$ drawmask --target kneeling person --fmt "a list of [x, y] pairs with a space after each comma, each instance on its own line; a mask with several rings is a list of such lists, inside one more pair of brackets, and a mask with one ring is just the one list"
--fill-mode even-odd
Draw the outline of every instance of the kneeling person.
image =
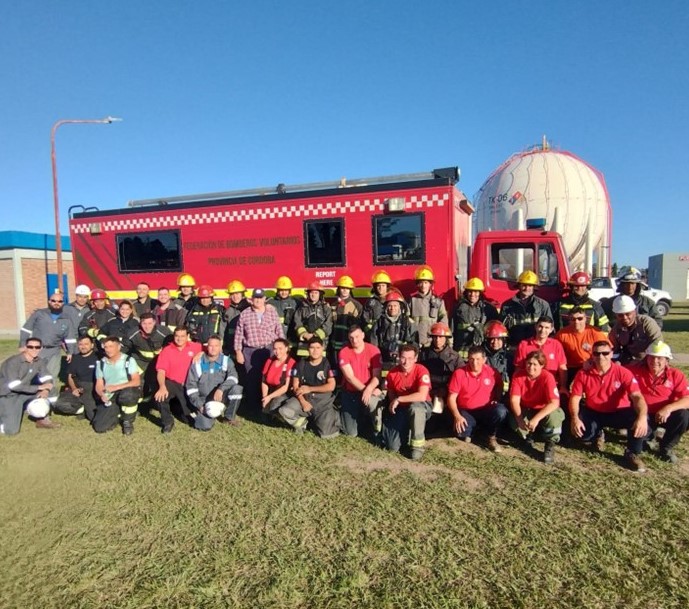
[[334, 406], [334, 397], [333, 393], [336, 385], [334, 375], [329, 363], [324, 357], [324, 346], [321, 337], [313, 336], [308, 341], [308, 358], [298, 362], [292, 370], [292, 391], [294, 396], [278, 409], [279, 417], [299, 433], [303, 432], [308, 424], [321, 438], [332, 438], [339, 435], [339, 416]]
[[493, 452], [500, 452], [501, 448], [497, 441], [497, 431], [507, 417], [507, 409], [501, 402], [503, 391], [502, 375], [487, 364], [485, 348], [481, 345], [475, 345], [468, 349], [467, 364], [454, 372], [449, 382], [447, 406], [454, 419], [454, 430], [458, 438], [467, 440], [471, 439], [476, 429], [481, 429], [487, 436], [487, 448]]
[[141, 396], [140, 385], [140, 369], [132, 357], [121, 352], [121, 344], [119, 338], [115, 336], [109, 336], [103, 340], [102, 344], [105, 354], [96, 367], [96, 380], [95, 391], [101, 400], [97, 406], [92, 423], [94, 430], [98, 433], [103, 433], [114, 429], [120, 420], [124, 435], [131, 435], [134, 430], [133, 424], [138, 410], [138, 401]]
[[222, 339], [220, 335], [211, 335], [207, 342], [206, 353], [201, 356], [199, 360], [192, 364], [186, 380], [186, 393], [191, 403], [197, 410], [197, 415], [194, 419], [194, 428], [205, 431], [212, 429], [215, 420], [206, 409], [206, 403], [211, 402], [222, 402], [225, 407], [224, 411], [220, 416], [220, 422], [236, 426], [240, 424], [236, 419], [236, 414], [242, 395], [242, 386], [238, 384], [238, 375], [235, 367], [231, 359], [222, 353]]
[[95, 373], [98, 361], [98, 357], [96, 353], [93, 339], [89, 334], [79, 338], [77, 343], [78, 353], [72, 357], [67, 369], [67, 388], [58, 398], [54, 408], [57, 413], [68, 415], [75, 415], [92, 421], [95, 415], [96, 407], [96, 402], [94, 390], [95, 380]]

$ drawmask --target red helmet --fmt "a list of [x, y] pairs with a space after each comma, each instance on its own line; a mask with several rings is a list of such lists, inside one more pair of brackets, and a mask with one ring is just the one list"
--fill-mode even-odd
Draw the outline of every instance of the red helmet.
[[441, 322], [437, 322], [431, 326], [429, 334], [430, 336], [451, 337], [452, 335], [448, 326]]
[[92, 290], [90, 296], [91, 300], [106, 299], [107, 297], [105, 290], [97, 288]]
[[496, 320], [494, 320], [487, 323], [485, 327], [485, 336], [487, 339], [496, 338], [504, 338], [508, 337], [508, 331], [504, 324]]
[[306, 291], [312, 291], [316, 290], [320, 292], [324, 292], [324, 290], [322, 286], [319, 281], [312, 281], [307, 287]]
[[404, 303], [404, 299], [401, 293], [396, 290], [392, 290], [386, 294], [385, 299], [385, 303], [394, 302], [399, 302], [402, 304]]
[[211, 299], [214, 295], [214, 291], [212, 287], [204, 284], [198, 287], [197, 297], [201, 298], [205, 298], [210, 297]]
[[567, 283], [572, 286], [590, 286], [591, 282], [591, 278], [589, 274], [583, 271], [578, 271], [571, 275]]

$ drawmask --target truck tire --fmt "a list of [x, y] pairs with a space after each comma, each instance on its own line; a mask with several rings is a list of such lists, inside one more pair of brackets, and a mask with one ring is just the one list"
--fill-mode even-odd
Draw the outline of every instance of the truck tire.
[[664, 318], [669, 313], [670, 309], [670, 303], [664, 300], [660, 300], [655, 305], [659, 315]]

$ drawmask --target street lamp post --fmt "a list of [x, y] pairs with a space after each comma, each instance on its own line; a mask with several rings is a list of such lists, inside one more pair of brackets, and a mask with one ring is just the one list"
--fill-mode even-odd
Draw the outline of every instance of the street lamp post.
[[59, 120], [52, 126], [51, 133], [51, 155], [52, 169], [55, 223], [56, 253], [58, 287], [64, 294], [66, 290], [63, 281], [63, 269], [62, 250], [60, 228], [59, 205], [57, 171], [56, 160], [55, 137], [57, 129], [64, 124], [108, 124], [121, 121], [123, 119], [109, 116], [102, 119], [67, 119]]

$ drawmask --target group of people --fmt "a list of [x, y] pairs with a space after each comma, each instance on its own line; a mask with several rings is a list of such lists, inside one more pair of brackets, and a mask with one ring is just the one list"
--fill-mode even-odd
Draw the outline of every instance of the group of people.
[[[56, 428], [49, 411], [84, 416], [98, 433], [120, 427], [125, 435], [131, 434], [142, 403], [159, 411], [162, 433], [171, 433], [177, 419], [207, 432], [216, 421], [237, 427], [239, 408], [302, 433], [309, 429], [324, 438], [364, 435], [390, 451], [405, 451], [415, 461], [424, 455], [427, 425], [467, 441], [481, 437], [489, 451], [498, 452], [511, 435], [531, 452], [536, 441], [544, 442], [543, 461], [553, 464], [556, 445], [563, 435], [604, 451], [606, 427], [627, 431], [625, 461], [632, 470], [643, 471], [642, 450], [654, 445], [655, 429], [665, 428], [657, 449], [661, 458], [676, 462], [675, 446], [689, 426], [689, 387], [683, 373], [669, 365], [672, 354], [662, 335], [653, 303], [640, 294], [640, 277], [634, 268], [620, 278], [620, 295], [600, 304], [588, 296], [591, 279], [585, 272], [573, 273], [562, 299], [553, 306], [537, 296], [538, 276], [528, 269], [519, 275], [516, 294], [498, 308], [485, 298], [483, 281], [471, 277], [449, 316], [443, 299], [434, 293], [433, 269], [425, 265], [415, 270], [416, 291], [405, 299], [384, 270], [373, 274], [371, 295], [363, 305], [353, 297], [354, 281], [346, 275], [337, 279], [335, 302], [327, 302], [324, 289], [317, 281], [307, 286], [304, 298], [295, 297], [289, 276], [279, 277], [270, 300], [261, 287], [248, 292], [238, 279], [227, 284], [228, 306], [219, 303], [211, 286], [199, 285], [185, 272], [178, 278], [177, 297], [161, 286], [154, 301], [145, 282], [136, 286], [137, 298], [111, 306], [104, 290], [77, 286], [73, 303], [65, 304], [60, 293], [51, 294], [47, 308], [35, 311], [21, 330], [21, 352], [5, 361], [0, 369], [0, 435], [18, 433], [25, 408], [40, 428]], [[63, 351], [67, 361], [66, 385], [60, 394], [57, 382]]]

